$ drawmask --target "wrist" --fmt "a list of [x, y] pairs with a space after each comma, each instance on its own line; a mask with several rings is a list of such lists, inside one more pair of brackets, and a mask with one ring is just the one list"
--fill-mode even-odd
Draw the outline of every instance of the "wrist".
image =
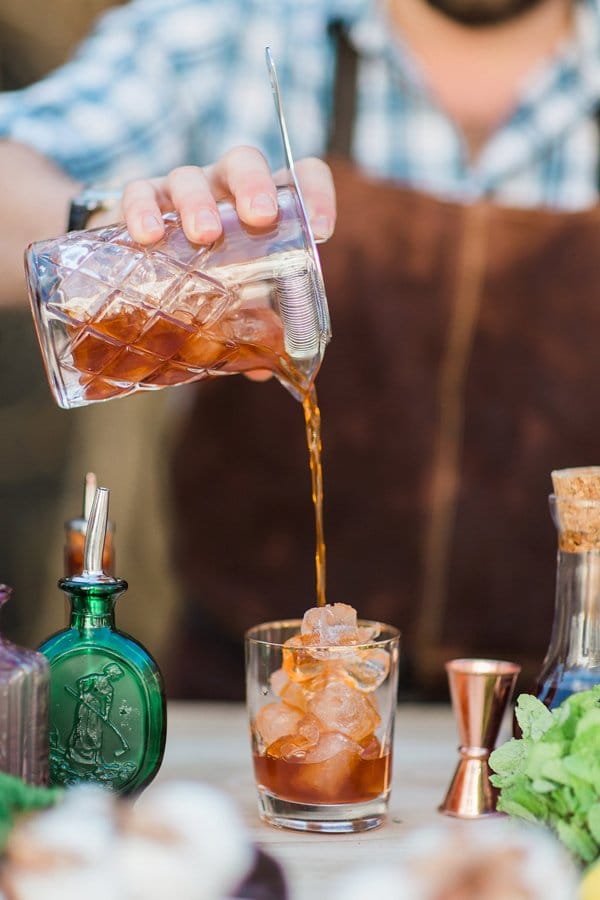
[[110, 189], [91, 186], [85, 186], [71, 199], [67, 227], [67, 231], [83, 230], [87, 228], [96, 227], [114, 222], [119, 216], [122, 191], [115, 189]]

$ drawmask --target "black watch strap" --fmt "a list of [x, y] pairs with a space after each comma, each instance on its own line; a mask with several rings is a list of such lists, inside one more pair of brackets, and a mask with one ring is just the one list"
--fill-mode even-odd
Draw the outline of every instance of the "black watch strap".
[[71, 200], [69, 212], [67, 232], [86, 229], [90, 218], [96, 211], [109, 210], [116, 206], [121, 196], [121, 191], [88, 187]]

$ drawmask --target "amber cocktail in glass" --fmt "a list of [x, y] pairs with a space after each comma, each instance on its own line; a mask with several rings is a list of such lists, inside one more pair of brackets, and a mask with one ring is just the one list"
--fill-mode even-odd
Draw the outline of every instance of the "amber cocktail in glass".
[[[246, 636], [247, 693], [254, 767], [261, 818], [272, 824], [300, 830], [330, 832], [362, 831], [379, 826], [386, 816], [391, 780], [393, 729], [396, 704], [399, 650], [399, 632], [393, 627], [374, 622], [337, 623], [330, 629], [320, 627], [329, 607], [310, 609], [304, 619], [265, 623], [250, 630]], [[313, 630], [306, 621], [312, 614]]]

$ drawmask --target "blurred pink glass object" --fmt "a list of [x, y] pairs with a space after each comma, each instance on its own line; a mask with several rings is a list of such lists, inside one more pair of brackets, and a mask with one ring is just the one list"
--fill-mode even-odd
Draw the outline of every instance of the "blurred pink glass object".
[[300, 619], [261, 624], [246, 632], [247, 701], [251, 728], [252, 751], [260, 816], [270, 824], [299, 830], [329, 832], [353, 832], [378, 827], [386, 818], [391, 782], [393, 733], [398, 678], [399, 632], [390, 626], [369, 622], [358, 622], [361, 643], [341, 644], [336, 626], [330, 636], [325, 628], [316, 638], [303, 639]]
[[[35, 651], [17, 646], [0, 635], [0, 764], [0, 770], [19, 777], [32, 784], [43, 785], [48, 782], [48, 755], [49, 689], [50, 675], [48, 663], [43, 655]], [[9, 600], [12, 594], [12, 588], [0, 584], [0, 608]]]

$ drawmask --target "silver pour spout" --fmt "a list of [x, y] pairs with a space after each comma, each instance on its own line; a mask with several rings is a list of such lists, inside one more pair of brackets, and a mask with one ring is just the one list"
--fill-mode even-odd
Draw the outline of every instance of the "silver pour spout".
[[303, 194], [298, 181], [285, 118], [276, 68], [270, 48], [266, 47], [264, 52], [283, 145], [289, 183], [294, 188], [304, 224], [306, 238], [312, 261], [312, 271], [304, 263], [297, 268], [285, 273], [276, 279], [276, 289], [284, 330], [284, 341], [287, 352], [295, 359], [312, 359], [320, 353], [322, 343], [326, 344], [332, 335], [319, 257], [312, 229], [310, 225]]
[[89, 472], [85, 475], [84, 488], [83, 507], [82, 514], [82, 518], [87, 521], [89, 518], [93, 502], [95, 498], [97, 487], [97, 479], [95, 473]]
[[103, 568], [103, 553], [108, 523], [109, 490], [101, 487], [96, 489], [93, 503], [89, 515], [84, 548], [83, 576], [97, 578], [104, 575]]

